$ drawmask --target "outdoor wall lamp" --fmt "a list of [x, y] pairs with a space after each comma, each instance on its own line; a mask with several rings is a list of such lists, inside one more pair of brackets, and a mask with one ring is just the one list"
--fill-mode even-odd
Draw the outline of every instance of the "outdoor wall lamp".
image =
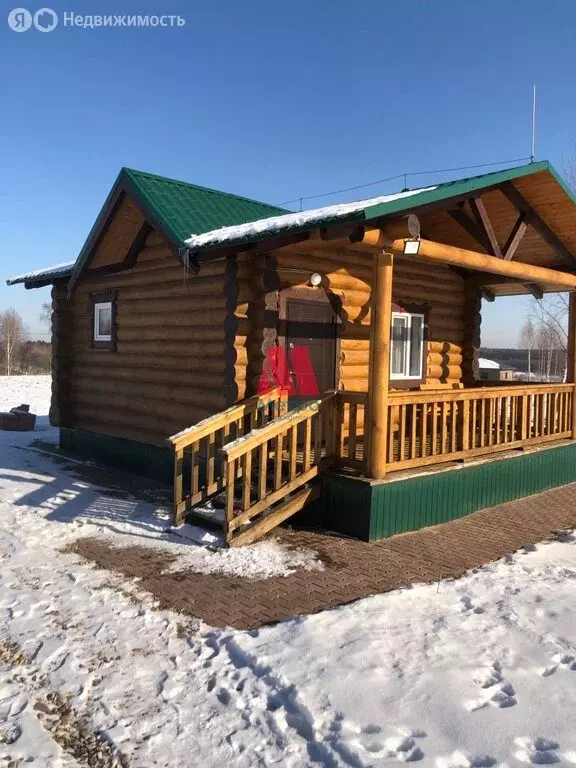
[[421, 230], [419, 218], [414, 214], [410, 214], [407, 218], [408, 232], [409, 230], [410, 237], [404, 241], [404, 246], [403, 253], [406, 255], [418, 255], [420, 244]]
[[318, 287], [321, 284], [322, 280], [322, 276], [319, 272], [315, 272], [310, 275], [309, 281], [310, 285], [314, 287]]
[[420, 238], [412, 238], [404, 240], [404, 247], [403, 251], [404, 255], [418, 255], [419, 250], [420, 246]]

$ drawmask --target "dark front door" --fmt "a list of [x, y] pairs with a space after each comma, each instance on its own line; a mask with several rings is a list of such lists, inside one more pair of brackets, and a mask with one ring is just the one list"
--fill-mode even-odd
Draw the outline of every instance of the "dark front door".
[[316, 397], [329, 390], [335, 389], [337, 384], [336, 377], [337, 318], [331, 305], [327, 302], [319, 302], [310, 300], [288, 299], [286, 305], [286, 351], [291, 378], [291, 388], [295, 397]]

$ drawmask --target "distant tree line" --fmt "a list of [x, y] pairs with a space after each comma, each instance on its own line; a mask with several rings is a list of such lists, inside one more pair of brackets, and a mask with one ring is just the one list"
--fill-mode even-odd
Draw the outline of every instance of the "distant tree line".
[[479, 357], [493, 361], [499, 364], [502, 369], [511, 369], [518, 373], [520, 379], [543, 382], [550, 381], [560, 381], [564, 380], [566, 361], [566, 351], [562, 348], [538, 347], [533, 345], [532, 349], [522, 348], [480, 348]]
[[[46, 374], [50, 372], [51, 362], [51, 346], [48, 342], [28, 339], [24, 323], [17, 311], [13, 309], [8, 309], [0, 313], [0, 375]], [[50, 320], [44, 304], [41, 315], [41, 321], [46, 323]]]

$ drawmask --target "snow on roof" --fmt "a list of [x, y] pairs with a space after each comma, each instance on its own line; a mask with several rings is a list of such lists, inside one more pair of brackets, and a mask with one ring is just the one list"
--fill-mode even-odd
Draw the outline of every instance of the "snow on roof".
[[234, 241], [257, 237], [264, 234], [273, 234], [288, 230], [303, 228], [325, 220], [342, 218], [370, 207], [434, 190], [437, 186], [432, 186], [354, 202], [327, 206], [300, 212], [270, 217], [239, 225], [224, 227], [197, 235], [192, 234], [186, 243], [193, 251], [212, 246], [221, 245]]
[[479, 358], [479, 368], [488, 369], [500, 369], [500, 365], [496, 362], [488, 359], [483, 358]]
[[9, 286], [21, 283], [38, 281], [43, 279], [47, 279], [59, 277], [64, 277], [71, 273], [75, 264], [75, 261], [58, 264], [42, 269], [30, 272], [7, 279], [6, 283]]

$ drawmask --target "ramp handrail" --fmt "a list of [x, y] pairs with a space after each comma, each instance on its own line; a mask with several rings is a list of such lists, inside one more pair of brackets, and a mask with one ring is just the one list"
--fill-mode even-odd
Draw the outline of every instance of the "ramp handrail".
[[288, 504], [276, 512], [269, 508], [310, 481], [336, 460], [339, 425], [336, 417], [337, 393], [333, 392], [319, 399], [301, 406], [261, 428], [252, 431], [225, 446], [222, 451], [226, 491], [224, 531], [227, 544], [233, 546], [248, 543], [261, 536], [295, 511]]
[[220, 461], [217, 461], [218, 454], [226, 444], [250, 432], [256, 427], [263, 426], [283, 415], [287, 410], [287, 391], [277, 386], [266, 393], [255, 395], [168, 438], [174, 454], [174, 481], [173, 524], [178, 525], [183, 522], [186, 510], [224, 487], [225, 478]]

